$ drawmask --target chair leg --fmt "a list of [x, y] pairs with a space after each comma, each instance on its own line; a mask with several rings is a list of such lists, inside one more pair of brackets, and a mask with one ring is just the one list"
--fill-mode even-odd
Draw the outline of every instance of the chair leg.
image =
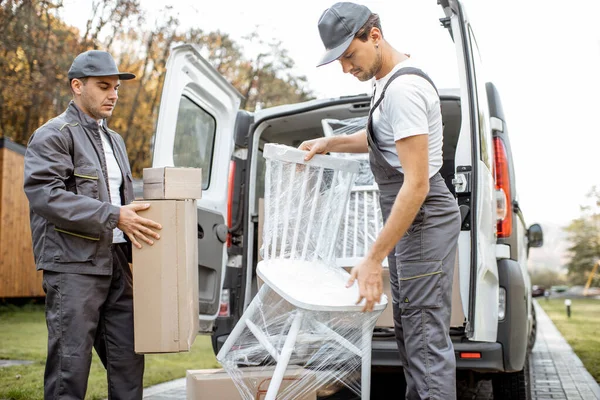
[[[217, 355], [217, 359], [221, 364], [229, 352], [236, 341], [242, 333], [246, 326], [246, 320], [252, 316], [258, 307], [258, 305], [260, 302], [260, 296], [256, 295], [254, 299], [247, 308], [244, 312], [228, 337]], [[265, 284], [261, 290], [266, 286]]]
[[287, 336], [274, 372], [266, 394], [265, 400], [275, 400], [286, 371], [301, 325], [303, 314], [302, 310], [297, 310], [293, 321]]
[[363, 353], [362, 357], [361, 378], [361, 400], [370, 400], [371, 367], [372, 351], [371, 347], [372, 335], [373, 333], [369, 321], [365, 321], [363, 324], [363, 332], [362, 349]]

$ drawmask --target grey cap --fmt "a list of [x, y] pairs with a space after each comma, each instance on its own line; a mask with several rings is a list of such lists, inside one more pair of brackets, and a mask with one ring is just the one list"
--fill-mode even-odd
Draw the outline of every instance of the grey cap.
[[81, 78], [95, 76], [118, 76], [120, 80], [128, 80], [136, 78], [134, 74], [125, 72], [119, 72], [116, 64], [112, 56], [107, 51], [94, 50], [90, 50], [78, 55], [74, 60], [68, 72], [68, 79]]
[[332, 62], [339, 58], [346, 50], [354, 38], [355, 35], [367, 21], [371, 14], [371, 12], [366, 6], [348, 2], [338, 2], [323, 12], [318, 23], [319, 33], [326, 50], [317, 66], [321, 66]]

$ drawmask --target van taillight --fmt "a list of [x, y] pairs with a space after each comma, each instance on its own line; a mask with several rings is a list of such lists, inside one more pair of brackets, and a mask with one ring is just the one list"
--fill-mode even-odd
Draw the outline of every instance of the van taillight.
[[[227, 225], [230, 230], [232, 226], [233, 199], [235, 174], [236, 168], [236, 164], [233, 160], [230, 162], [230, 166], [228, 180], [228, 187], [227, 210]], [[226, 240], [227, 247], [231, 247], [231, 234], [230, 231], [227, 235], [227, 242]]]
[[[495, 137], [493, 140], [494, 142], [495, 158], [495, 180], [497, 192], [500, 196], [504, 195], [504, 201], [497, 201], [497, 210], [498, 214], [497, 233], [498, 237], [505, 238], [510, 236], [512, 232], [512, 222], [513, 218], [510, 185], [510, 179], [507, 155], [505, 146], [499, 137]], [[498, 207], [505, 208], [502, 210], [498, 210]]]
[[230, 310], [230, 293], [229, 289], [223, 289], [222, 291], [220, 303], [220, 307], [218, 316], [221, 317], [228, 317], [231, 315]]

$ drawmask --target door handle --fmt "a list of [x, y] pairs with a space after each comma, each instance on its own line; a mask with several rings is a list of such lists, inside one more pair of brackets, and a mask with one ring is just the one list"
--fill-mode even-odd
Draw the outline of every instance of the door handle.
[[213, 230], [217, 238], [221, 243], [225, 243], [227, 241], [227, 237], [229, 229], [228, 229], [227, 225], [223, 224], [218, 224], [213, 227]]

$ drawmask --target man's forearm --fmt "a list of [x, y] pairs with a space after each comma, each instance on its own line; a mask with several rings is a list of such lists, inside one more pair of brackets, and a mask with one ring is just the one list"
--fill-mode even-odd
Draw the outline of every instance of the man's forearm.
[[345, 135], [333, 136], [329, 138], [328, 149], [330, 152], [351, 153], [364, 153], [368, 152], [368, 147], [366, 133], [365, 129], [350, 135]]
[[407, 182], [403, 185], [396, 198], [387, 221], [372, 247], [368, 257], [380, 263], [385, 259], [405, 233], [412, 223], [418, 211], [425, 199], [429, 190], [429, 183], [427, 181], [419, 183], [411, 184]]

